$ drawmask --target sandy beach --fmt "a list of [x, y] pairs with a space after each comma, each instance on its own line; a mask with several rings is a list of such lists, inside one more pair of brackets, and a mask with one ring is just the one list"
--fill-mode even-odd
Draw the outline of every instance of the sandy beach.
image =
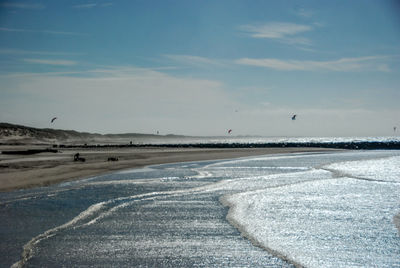
[[[196, 161], [220, 159], [226, 159], [258, 155], [301, 152], [308, 151], [325, 151], [328, 149], [318, 148], [270, 148], [212, 149], [190, 148], [157, 148], [147, 147], [145, 148], [105, 148], [98, 149], [94, 148], [64, 149], [60, 149], [57, 153], [47, 152], [30, 155], [16, 155], [0, 154], [0, 191], [8, 191], [49, 185], [66, 181], [81, 179], [103, 174], [111, 173], [120, 170], [144, 167], [150, 165], [190, 161]], [[0, 151], [15, 150], [21, 150], [43, 148], [43, 146], [0, 146]], [[86, 162], [74, 162], [73, 157], [78, 151], [81, 157], [85, 158]], [[116, 157], [119, 161], [107, 161], [109, 157]]]

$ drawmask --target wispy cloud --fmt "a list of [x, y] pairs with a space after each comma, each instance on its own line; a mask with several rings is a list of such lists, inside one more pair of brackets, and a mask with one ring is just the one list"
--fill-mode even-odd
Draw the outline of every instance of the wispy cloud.
[[270, 39], [291, 44], [296, 44], [307, 45], [311, 44], [311, 41], [304, 37], [298, 35], [312, 30], [314, 28], [308, 25], [290, 23], [276, 22], [272, 22], [260, 25], [244, 25], [240, 26], [240, 30], [245, 32], [254, 38], [263, 38]]
[[44, 9], [45, 7], [43, 4], [39, 3], [32, 3], [14, 2], [5, 2], [0, 4], [0, 7], [10, 8], [25, 9], [37, 10]]
[[44, 30], [40, 31], [37, 32], [41, 32], [47, 34], [62, 35], [66, 35], [81, 36], [85, 36], [88, 34], [73, 32], [57, 31], [47, 30]]
[[167, 58], [176, 62], [177, 62], [189, 65], [204, 66], [225, 66], [225, 64], [223, 60], [213, 59], [204, 57], [189, 55], [176, 55], [166, 54], [168, 55], [163, 55]]
[[59, 60], [41, 59], [35, 59], [28, 58], [22, 60], [25, 62], [37, 64], [51, 65], [66, 66], [76, 65], [78, 63], [75, 61], [67, 60], [57, 59]]
[[80, 9], [89, 9], [97, 7], [107, 7], [112, 5], [114, 4], [110, 2], [107, 2], [103, 3], [91, 3], [75, 5], [74, 4], [73, 8]]
[[21, 29], [9, 28], [4, 27], [0, 27], [0, 31], [7, 32], [27, 32], [28, 30]]
[[314, 15], [314, 11], [307, 9], [303, 8], [299, 8], [296, 12], [296, 15], [300, 16], [298, 17], [306, 18], [310, 18]]
[[337, 60], [325, 61], [310, 61], [288, 60], [284, 60], [269, 58], [258, 59], [244, 58], [239, 59], [234, 62], [238, 64], [246, 65], [269, 68], [274, 70], [291, 71], [318, 71], [322, 70], [329, 71], [360, 71], [365, 70], [386, 71], [390, 70], [387, 64], [383, 64], [382, 60], [389, 58], [386, 56], [366, 56], [368, 57], [348, 58], [342, 58]]
[[97, 4], [95, 3], [89, 3], [91, 4], [86, 4], [74, 5], [73, 8], [84, 9], [92, 8], [97, 6]]
[[15, 32], [38, 33], [55, 35], [63, 35], [80, 36], [85, 36], [88, 34], [73, 32], [58, 31], [48, 30], [38, 30], [22, 29], [12, 28], [0, 27], [0, 31], [5, 32]]
[[15, 55], [82, 55], [85, 53], [66, 52], [48, 51], [33, 51], [29, 50], [11, 49], [4, 49], [0, 48], [0, 54]]

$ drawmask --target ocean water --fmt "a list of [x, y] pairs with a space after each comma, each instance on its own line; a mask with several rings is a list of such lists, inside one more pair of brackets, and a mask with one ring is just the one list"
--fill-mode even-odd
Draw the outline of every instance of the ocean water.
[[[252, 136], [238, 136], [232, 135], [212, 137], [172, 136], [167, 136], [155, 136], [151, 138], [147, 137], [138, 137], [131, 141], [135, 144], [222, 144], [254, 144], [277, 143], [329, 143], [372, 142], [400, 142], [400, 137], [398, 136], [365, 137], [359, 137], [355, 136], [349, 137], [274, 137]], [[130, 142], [129, 138], [126, 142]]]
[[342, 151], [325, 153], [300, 153], [251, 157], [238, 159], [169, 164], [133, 170], [42, 188], [0, 194], [0, 267], [80, 267], [84, 266], [101, 267], [289, 267], [297, 266], [312, 267], [400, 267], [400, 232], [396, 227], [395, 216], [400, 214], [400, 151]]

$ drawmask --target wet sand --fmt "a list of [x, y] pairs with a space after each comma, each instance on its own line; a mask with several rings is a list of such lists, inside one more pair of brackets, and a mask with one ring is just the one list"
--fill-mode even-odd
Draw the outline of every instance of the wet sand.
[[[57, 153], [47, 152], [31, 155], [16, 155], [0, 154], [0, 191], [8, 191], [49, 185], [66, 181], [81, 179], [114, 172], [120, 170], [138, 168], [150, 165], [179, 162], [223, 159], [227, 159], [250, 156], [283, 153], [328, 151], [330, 149], [318, 148], [242, 148], [238, 149], [234, 148], [217, 149], [199, 148], [158, 148], [146, 147], [144, 148], [98, 148], [60, 149]], [[15, 150], [22, 150], [31, 149], [34, 147], [20, 146], [0, 146], [0, 151]], [[73, 155], [79, 151], [81, 157], [85, 158], [86, 162], [73, 162]], [[117, 157], [119, 161], [106, 161], [110, 157]]]

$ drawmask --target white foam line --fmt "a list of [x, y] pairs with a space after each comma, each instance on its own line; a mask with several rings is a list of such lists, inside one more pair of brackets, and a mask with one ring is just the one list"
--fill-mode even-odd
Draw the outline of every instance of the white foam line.
[[154, 169], [149, 166], [147, 166], [139, 169], [135, 168], [136, 169], [130, 169], [118, 171], [112, 174], [124, 174], [137, 173], [142, 172], [153, 171]]
[[[137, 180], [133, 179], [125, 180], [112, 180], [93, 182], [92, 182], [87, 185], [94, 185], [92, 186], [101, 185], [110, 185], [114, 184], [118, 185], [125, 184], [140, 184], [155, 183], [159, 183], [163, 181], [161, 180], [165, 178], [159, 178], [157, 179], [143, 179]], [[175, 178], [177, 178], [176, 176]]]
[[250, 167], [243, 167], [225, 166], [223, 167], [213, 167], [212, 169], [216, 170], [223, 169], [257, 169], [274, 170], [307, 170], [311, 168], [312, 167], [282, 167], [278, 166], [264, 167], [254, 167], [248, 166]]
[[[137, 195], [126, 197], [122, 197], [103, 202], [98, 203], [91, 206], [86, 210], [82, 212], [76, 217], [70, 221], [64, 224], [54, 228], [50, 229], [39, 235], [33, 238], [26, 244], [23, 247], [22, 259], [11, 266], [14, 267], [23, 267], [27, 262], [33, 255], [33, 248], [41, 241], [56, 235], [56, 233], [60, 231], [68, 228], [84, 220], [89, 218], [110, 204], [119, 201], [123, 201], [131, 199], [137, 199], [137, 200], [116, 206], [103, 213], [100, 213], [98, 216], [91, 220], [75, 227], [74, 228], [82, 227], [94, 224], [99, 220], [109, 215], [120, 208], [127, 206], [135, 202], [146, 200], [154, 200], [155, 197], [163, 195], [179, 195], [196, 191], [201, 190], [199, 189], [193, 188], [193, 190], [179, 190], [171, 192], [166, 191], [164, 192], [155, 192]], [[197, 170], [198, 175], [190, 177], [193, 178], [202, 177], [208, 177], [213, 175], [209, 172]], [[95, 182], [90, 184], [96, 184]]]
[[[13, 268], [18, 267], [23, 267], [33, 255], [33, 247], [43, 240], [51, 237], [57, 234], [57, 233], [70, 227], [77, 228], [83, 227], [91, 225], [104, 218], [121, 208], [126, 207], [136, 202], [147, 200], [154, 200], [157, 198], [165, 196], [179, 196], [187, 194], [192, 194], [200, 192], [205, 193], [226, 189], [226, 185], [239, 179], [234, 179], [232, 180], [225, 180], [210, 184], [189, 189], [170, 191], [154, 192], [118, 198], [98, 203], [91, 206], [70, 221], [57, 227], [50, 229], [39, 235], [31, 239], [28, 243], [23, 246], [23, 251], [21, 260], [12, 265]], [[210, 172], [199, 170], [195, 170], [199, 174], [188, 178], [203, 178], [213, 176]], [[107, 206], [113, 203], [123, 201], [121, 202], [129, 201], [127, 202], [107, 209]], [[91, 218], [94, 217], [94, 218], [77, 226], [78, 223]], [[105, 210], [104, 212], [100, 212], [101, 210]], [[253, 178], [245, 178], [247, 179], [252, 179]]]
[[[214, 191], [219, 189], [222, 187], [217, 187], [213, 189], [208, 187], [212, 185], [216, 185], [219, 183], [213, 183], [207, 186], [202, 186], [189, 189], [170, 191], [154, 192], [143, 194], [126, 197], [117, 198], [107, 203], [111, 203], [117, 201], [126, 201], [131, 199], [132, 201], [115, 206], [101, 214], [89, 222], [84, 224], [78, 227], [87, 226], [96, 223], [97, 221], [110, 215], [117, 210], [121, 208], [126, 207], [134, 203], [142, 201], [150, 200], [154, 200], [157, 198], [166, 196], [171, 197], [175, 196], [179, 196], [187, 194], [191, 194], [199, 192], [203, 192]], [[132, 199], [137, 199], [133, 200]]]
[[246, 238], [255, 246], [263, 249], [273, 255], [295, 266], [296, 267], [301, 268], [305, 267], [304, 265], [292, 259], [288, 256], [261, 243], [256, 237], [251, 235], [244, 226], [239, 223], [239, 222], [235, 220], [234, 216], [233, 216], [238, 208], [236, 204], [235, 204], [230, 201], [228, 196], [220, 198], [220, 201], [224, 206], [229, 207], [228, 214], [225, 218], [237, 229], [238, 229], [241, 234]]
[[11, 266], [14, 268], [18, 267], [22, 267], [26, 264], [29, 259], [33, 257], [33, 250], [34, 246], [38, 244], [41, 240], [47, 239], [55, 235], [59, 232], [75, 225], [80, 222], [92, 217], [97, 213], [103, 209], [105, 209], [107, 205], [114, 203], [118, 201], [124, 201], [133, 199], [137, 199], [130, 202], [115, 206], [87, 222], [73, 227], [74, 228], [78, 228], [94, 224], [99, 220], [109, 215], [115, 211], [123, 207], [129, 206], [133, 203], [146, 200], [153, 200], [158, 197], [165, 195], [174, 196], [178, 196], [183, 194], [187, 194], [199, 191], [200, 189], [193, 188], [193, 189], [178, 190], [170, 192], [166, 191], [160, 192], [155, 192], [143, 194], [135, 195], [127, 197], [122, 197], [103, 202], [98, 203], [91, 206], [70, 221], [64, 224], [54, 228], [50, 229], [39, 235], [33, 238], [26, 244], [23, 247], [22, 259]]
[[400, 184], [400, 182], [398, 181], [383, 180], [367, 178], [359, 176], [356, 176], [352, 174], [344, 172], [340, 170], [336, 169], [324, 168], [322, 168], [320, 169], [325, 170], [331, 172], [337, 178], [349, 178], [359, 180], [374, 182], [383, 183], [387, 183]]
[[91, 206], [86, 210], [81, 213], [76, 217], [70, 221], [64, 224], [54, 228], [50, 229], [39, 235], [33, 238], [26, 244], [23, 247], [22, 259], [16, 263], [10, 267], [23, 267], [26, 263], [33, 255], [33, 250], [34, 246], [38, 244], [41, 241], [56, 235], [56, 233], [69, 227], [84, 219], [89, 217], [104, 207], [105, 202], [101, 202]]
[[[153, 195], [164, 194], [163, 192], [154, 192], [156, 193], [151, 193], [119, 198], [103, 202], [98, 203], [91, 206], [70, 221], [64, 224], [54, 228], [50, 229], [39, 235], [33, 238], [26, 244], [23, 247], [22, 259], [16, 263], [11, 266], [14, 267], [23, 267], [26, 263], [33, 255], [33, 247], [43, 240], [51, 237], [57, 234], [57, 232], [64, 230], [72, 226], [93, 216], [97, 213], [103, 209], [108, 205], [117, 201], [122, 201], [126, 199], [133, 198], [140, 198], [149, 196]], [[90, 225], [88, 223], [92, 223], [96, 222], [99, 216], [86, 223], [81, 224], [73, 228], [78, 228], [83, 226]]]
[[322, 166], [320, 169], [325, 170], [330, 172], [335, 175], [334, 176], [339, 178], [341, 177], [345, 177], [360, 180], [375, 182], [392, 183], [396, 184], [400, 184], [400, 182], [398, 181], [382, 180], [377, 179], [367, 178], [360, 176], [355, 175], [344, 171], [339, 168], [334, 167], [343, 164], [341, 165], [351, 162], [355, 163], [359, 163], [361, 161], [365, 162], [372, 161], [378, 161], [388, 159], [400, 159], [400, 157], [398, 156], [387, 156], [385, 157], [381, 157], [372, 159], [364, 160], [356, 160], [339, 162], [335, 162], [335, 163]]
[[[110, 215], [117, 210], [121, 208], [126, 207], [136, 202], [148, 200], [154, 200], [159, 197], [167, 196], [171, 197], [175, 196], [179, 196], [187, 194], [191, 194], [199, 192], [206, 192], [215, 191], [223, 189], [223, 184], [218, 188], [219, 182], [203, 186], [197, 187], [189, 189], [170, 191], [154, 192], [143, 194], [125, 197], [121, 197], [107, 202], [108, 203], [112, 203], [118, 201], [122, 201], [132, 200], [129, 202], [118, 205], [102, 213], [92, 220], [78, 227], [91, 225], [104, 218]], [[210, 176], [212, 174], [208, 172], [203, 172]], [[197, 176], [193, 176], [194, 179]], [[200, 171], [197, 172], [201, 173]], [[133, 200], [132, 199], [137, 199]]]
[[188, 176], [184, 178], [191, 179], [199, 179], [211, 177], [214, 175], [210, 172], [198, 169], [192, 169], [192, 171], [194, 171], [198, 173], [197, 175], [189, 176]]
[[206, 168], [222, 165], [230, 163], [236, 164], [237, 163], [248, 162], [252, 161], [269, 160], [273, 160], [288, 159], [297, 158], [305, 155], [303, 154], [305, 153], [297, 153], [299, 154], [293, 153], [295, 155], [285, 155], [273, 156], [269, 155], [258, 157], [250, 157], [242, 158], [231, 160], [223, 161], [215, 163], [210, 164], [204, 167]]
[[137, 199], [126, 203], [125, 203], [112, 207], [108, 210], [98, 215], [97, 217], [86, 223], [76, 227], [76, 228], [81, 227], [83, 227], [91, 225], [95, 223], [99, 220], [104, 218], [109, 215], [110, 215], [115, 211], [120, 208], [128, 206], [130, 204], [141, 201], [148, 200], [154, 200], [157, 196], [164, 195], [168, 195], [172, 192], [164, 191], [166, 192], [155, 192], [137, 195], [127, 197], [123, 197], [117, 198], [107, 202], [108, 204], [118, 202], [116, 201], [121, 201], [123, 202], [132, 199]]
[[[135, 180], [137, 179], [123, 180], [112, 180], [93, 182], [91, 182], [87, 185], [100, 185], [121, 184], [142, 184], [149, 183], [164, 182], [170, 180], [182, 179], [181, 178], [181, 177], [176, 177], [172, 176], [174, 177], [168, 177], [154, 178]], [[196, 169], [192, 169], [192, 171], [196, 171], [197, 175], [183, 177], [183, 178], [187, 179], [191, 179], [204, 178], [212, 177], [213, 175], [212, 173], [207, 171]]]

